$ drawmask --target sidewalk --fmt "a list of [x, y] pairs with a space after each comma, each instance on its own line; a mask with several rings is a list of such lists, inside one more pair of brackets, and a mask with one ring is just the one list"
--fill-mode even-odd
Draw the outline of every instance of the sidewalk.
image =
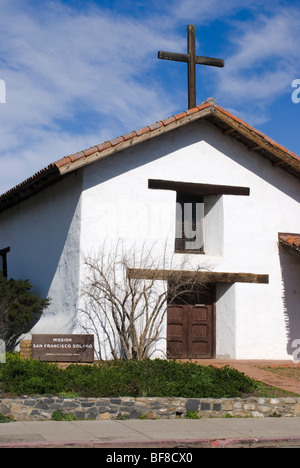
[[0, 424], [0, 448], [82, 448], [131, 449], [152, 448], [157, 449], [170, 448], [209, 448], [244, 447], [248, 448], [261, 447], [300, 447], [300, 418], [256, 418], [254, 419], [212, 419], [190, 420], [166, 420], [90, 421], [57, 422], [53, 421], [37, 422], [19, 422], [4, 424]]

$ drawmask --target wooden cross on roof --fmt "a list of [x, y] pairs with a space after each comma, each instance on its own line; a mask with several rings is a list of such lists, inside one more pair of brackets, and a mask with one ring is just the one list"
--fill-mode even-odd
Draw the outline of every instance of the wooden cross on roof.
[[221, 59], [212, 58], [200, 56], [196, 56], [195, 33], [195, 25], [187, 25], [187, 54], [158, 51], [158, 58], [168, 60], [183, 62], [187, 62], [188, 66], [188, 108], [190, 109], [196, 106], [196, 64], [219, 67], [224, 67], [225, 62]]

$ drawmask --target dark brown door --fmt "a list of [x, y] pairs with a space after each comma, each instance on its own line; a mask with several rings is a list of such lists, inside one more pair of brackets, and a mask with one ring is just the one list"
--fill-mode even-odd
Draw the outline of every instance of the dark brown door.
[[187, 310], [189, 319], [188, 338], [188, 358], [212, 358], [212, 337], [213, 339], [212, 330], [212, 305], [197, 305], [193, 306], [187, 306], [189, 310]]
[[212, 296], [211, 291], [205, 291], [205, 294], [197, 299], [202, 299], [202, 303], [195, 303], [196, 299], [191, 297], [189, 302], [194, 302], [194, 303], [169, 304], [167, 314], [167, 359], [205, 359], [213, 357], [214, 349], [214, 330], [213, 307]]
[[169, 305], [167, 312], [167, 358], [172, 359], [176, 358], [179, 359], [183, 359], [188, 357], [188, 319], [187, 306], [183, 305]]

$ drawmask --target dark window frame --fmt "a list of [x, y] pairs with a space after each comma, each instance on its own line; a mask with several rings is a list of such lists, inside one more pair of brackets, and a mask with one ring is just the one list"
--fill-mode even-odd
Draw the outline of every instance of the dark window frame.
[[[204, 197], [212, 195], [225, 195], [248, 196], [250, 195], [250, 187], [219, 185], [175, 181], [156, 179], [148, 179], [148, 188], [150, 189], [167, 190], [176, 191], [178, 199], [180, 193], [180, 197], [188, 196], [193, 204], [199, 199], [203, 199], [202, 203], [205, 203]], [[197, 254], [199, 253], [204, 254], [204, 247], [200, 249], [185, 249], [186, 240], [178, 239], [176, 232], [175, 241], [175, 253], [190, 253]], [[176, 224], [177, 222], [177, 207], [176, 205]], [[203, 213], [203, 221], [205, 216]], [[176, 231], [178, 226], [176, 225]]]
[[[186, 218], [185, 212], [186, 213], [187, 205], [189, 205], [189, 210], [192, 204], [192, 218], [188, 221], [193, 232], [197, 232], [197, 224], [202, 231], [200, 234], [203, 240], [203, 225], [204, 217], [201, 219], [197, 219], [196, 213], [197, 215], [196, 207], [197, 203], [204, 204], [204, 197], [202, 196], [189, 195], [185, 193], [177, 192], [176, 205], [176, 234], [181, 231], [182, 237], [175, 237], [175, 253], [184, 253], [201, 254], [205, 254], [204, 247], [203, 243], [200, 248], [192, 249], [187, 246], [188, 243], [193, 242], [193, 239], [186, 237], [186, 230], [185, 226]], [[200, 224], [199, 224], [202, 220], [202, 228]], [[180, 206], [180, 211], [178, 210], [178, 206]]]
[[7, 278], [8, 274], [7, 259], [7, 253], [11, 252], [10, 251], [10, 247], [3, 249], [0, 250], [0, 257], [2, 257], [3, 266], [3, 270], [0, 270], [5, 278]]

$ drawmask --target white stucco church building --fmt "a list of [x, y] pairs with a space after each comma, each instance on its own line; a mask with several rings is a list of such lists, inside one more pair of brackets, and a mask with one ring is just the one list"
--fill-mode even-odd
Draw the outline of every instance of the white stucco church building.
[[[0, 197], [0, 269], [10, 278], [30, 279], [38, 295], [51, 298], [51, 304], [33, 328], [30, 333], [73, 333], [82, 309], [81, 285], [84, 281], [84, 256], [108, 241], [112, 244], [122, 238], [130, 246], [148, 245], [159, 257], [167, 245], [166, 255], [180, 261], [188, 255], [192, 270], [199, 270], [199, 283], [205, 276], [207, 295], [197, 304], [192, 298], [184, 305], [168, 304], [156, 350], [153, 355], [165, 358], [291, 359], [300, 335], [300, 158], [210, 100], [201, 105], [167, 119], [62, 159], [50, 165]], [[166, 270], [157, 281], [160, 287], [168, 287]], [[136, 268], [133, 273], [137, 277], [152, 273]], [[189, 225], [190, 233], [184, 230]]]

